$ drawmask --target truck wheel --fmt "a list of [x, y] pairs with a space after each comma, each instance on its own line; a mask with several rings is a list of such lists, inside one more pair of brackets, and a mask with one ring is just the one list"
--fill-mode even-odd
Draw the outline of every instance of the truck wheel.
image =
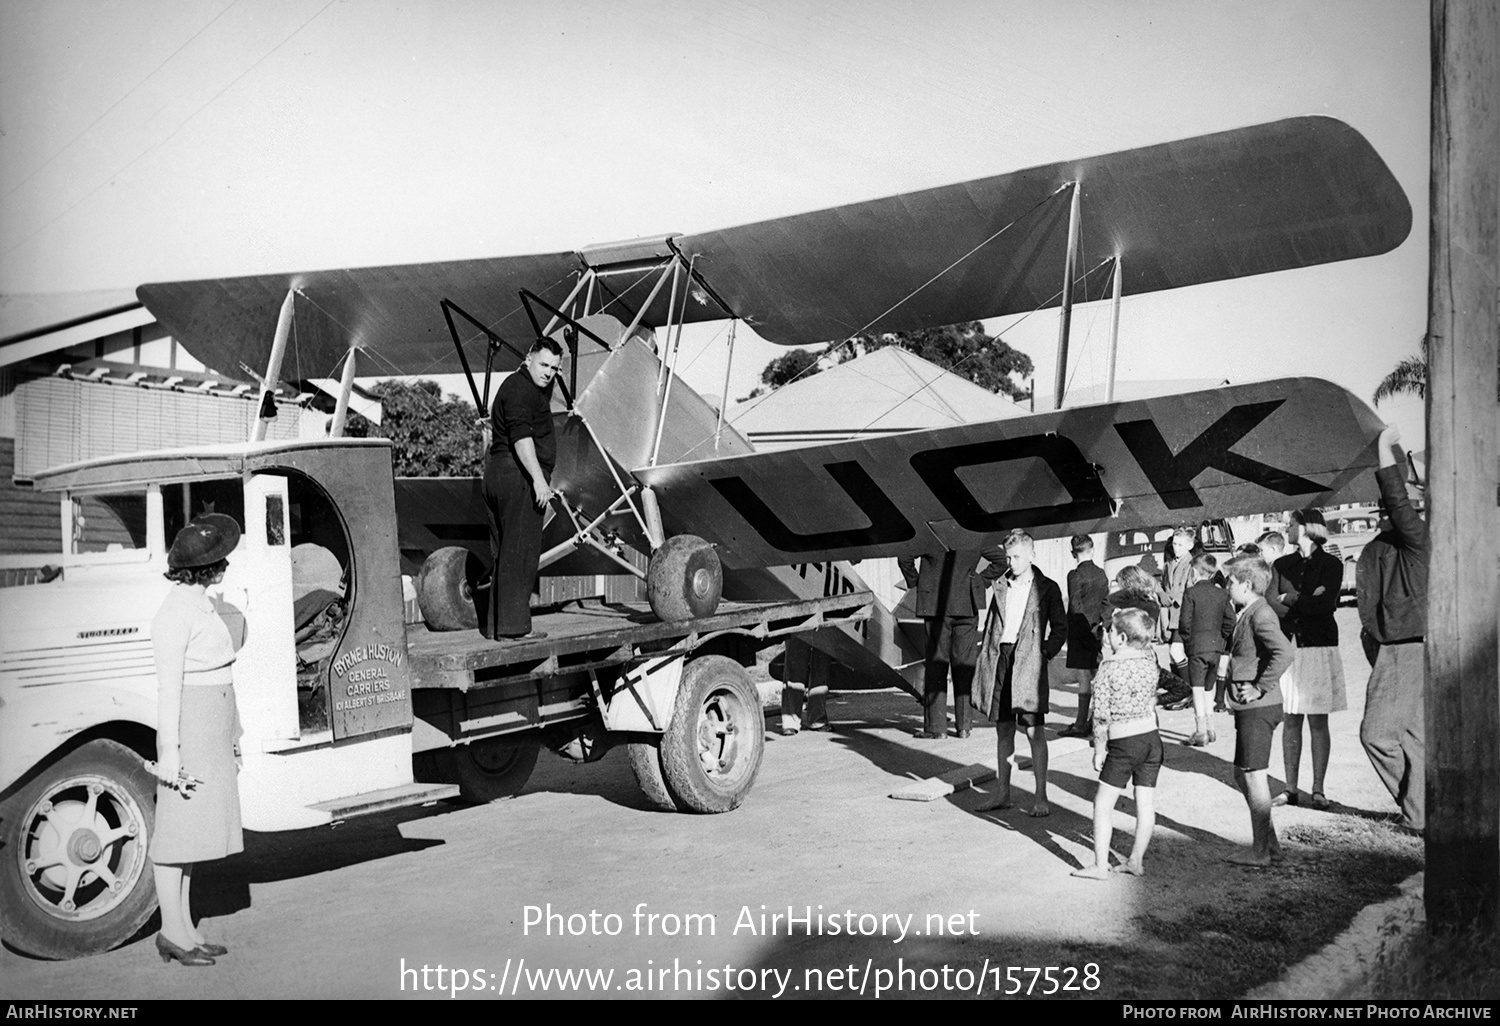
[[675, 622], [711, 615], [718, 606], [722, 590], [722, 568], [718, 557], [711, 544], [696, 536], [680, 535], [668, 539], [650, 558], [647, 571], [648, 601], [653, 612], [664, 622]]
[[0, 932], [11, 945], [37, 956], [64, 959], [109, 950], [137, 934], [156, 909], [154, 878], [148, 863], [147, 844], [154, 826], [155, 781], [134, 752], [113, 740], [99, 739], [86, 743], [45, 769], [0, 805]]
[[637, 735], [645, 740], [627, 742], [627, 748], [630, 765], [642, 792], [650, 805], [661, 811], [674, 812], [680, 809], [665, 781], [660, 754], [662, 735]]
[[764, 746], [764, 716], [759, 695], [739, 663], [725, 656], [711, 655], [691, 660], [684, 671], [672, 717], [660, 743], [661, 763], [665, 781], [680, 809], [693, 812], [716, 813], [736, 809], [748, 795], [760, 767]]
[[483, 562], [470, 550], [461, 546], [449, 546], [437, 550], [427, 557], [419, 571], [415, 583], [419, 606], [428, 629], [435, 631], [448, 631], [478, 628], [478, 622], [472, 589], [484, 574]]
[[438, 759], [445, 779], [459, 785], [461, 797], [470, 802], [485, 803], [515, 796], [525, 785], [536, 764], [542, 743], [539, 737], [510, 738], [502, 737], [480, 740], [439, 752]]

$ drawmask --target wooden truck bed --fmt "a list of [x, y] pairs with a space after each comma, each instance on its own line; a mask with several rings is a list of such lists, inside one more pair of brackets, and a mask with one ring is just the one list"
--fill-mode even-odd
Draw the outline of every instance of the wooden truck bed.
[[861, 621], [868, 617], [872, 597], [868, 590], [813, 599], [781, 602], [722, 602], [714, 615], [689, 621], [667, 623], [657, 620], [644, 603], [606, 603], [596, 599], [569, 602], [560, 608], [533, 613], [533, 629], [546, 632], [547, 638], [525, 641], [495, 642], [484, 638], [475, 630], [436, 633], [420, 625], [407, 626], [407, 647], [413, 688], [451, 688], [463, 691], [611, 666], [627, 665], [674, 652], [689, 652], [718, 634], [733, 633], [764, 639], [793, 635], [822, 627]]

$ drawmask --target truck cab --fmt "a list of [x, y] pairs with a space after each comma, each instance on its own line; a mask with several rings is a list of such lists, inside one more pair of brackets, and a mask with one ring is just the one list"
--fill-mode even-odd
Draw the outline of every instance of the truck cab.
[[[512, 795], [525, 784], [542, 746], [576, 761], [597, 760], [613, 743], [629, 747], [631, 767], [649, 803], [665, 810], [712, 813], [733, 810], [748, 796], [762, 759], [764, 722], [759, 695], [744, 671], [760, 648], [791, 635], [843, 635], [869, 616], [870, 592], [825, 586], [823, 595], [728, 603], [704, 616], [664, 621], [644, 605], [587, 600], [538, 614], [547, 638], [498, 645], [473, 630], [428, 630], [413, 621], [404, 589], [390, 445], [380, 438], [268, 442], [114, 456], [58, 468], [36, 475], [34, 486], [59, 498], [59, 551], [22, 568], [8, 564], [0, 605], [0, 932], [11, 945], [48, 957], [72, 957], [122, 944], [144, 926], [157, 904], [146, 852], [154, 821], [155, 781], [143, 764], [156, 755], [157, 686], [150, 624], [172, 585], [166, 580], [168, 543], [193, 517], [208, 511], [232, 515], [244, 528], [223, 580], [208, 592], [238, 645], [233, 679], [242, 728], [238, 782], [243, 826], [255, 832], [314, 827], [369, 812], [456, 797], [482, 802]], [[423, 573], [445, 610], [468, 601], [467, 553], [449, 547], [432, 553], [427, 562], [449, 574]]]
[[240, 791], [244, 827], [265, 832], [313, 826], [341, 817], [348, 801], [388, 806], [452, 795], [451, 785], [413, 784], [411, 699], [388, 442], [350, 439], [318, 442], [260, 443], [113, 457], [58, 468], [37, 476], [35, 486], [59, 496], [60, 549], [28, 584], [0, 589], [0, 797], [4, 800], [5, 864], [0, 875], [5, 933], [47, 953], [96, 944], [100, 930], [118, 935], [122, 922], [143, 921], [154, 905], [144, 853], [153, 820], [155, 783], [140, 764], [155, 755], [157, 699], [150, 623], [172, 585], [164, 577], [171, 538], [195, 515], [208, 511], [230, 514], [245, 527], [222, 583], [209, 592], [240, 647], [234, 670], [242, 726]]

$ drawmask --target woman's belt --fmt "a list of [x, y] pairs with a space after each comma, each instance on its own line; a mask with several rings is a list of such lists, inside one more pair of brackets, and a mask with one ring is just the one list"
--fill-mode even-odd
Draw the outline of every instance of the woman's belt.
[[221, 667], [205, 670], [185, 671], [183, 675], [183, 685], [188, 686], [210, 686], [233, 685], [231, 665], [226, 665]]

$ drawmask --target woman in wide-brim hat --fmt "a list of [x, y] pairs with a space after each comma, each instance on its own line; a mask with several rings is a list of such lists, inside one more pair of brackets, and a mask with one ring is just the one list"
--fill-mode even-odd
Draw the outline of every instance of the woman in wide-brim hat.
[[153, 863], [162, 923], [155, 945], [164, 963], [174, 959], [186, 966], [210, 965], [228, 949], [208, 942], [192, 920], [189, 897], [193, 865], [243, 851], [235, 746], [241, 732], [231, 672], [236, 650], [229, 630], [206, 593], [207, 587], [221, 581], [242, 532], [233, 517], [209, 512], [179, 531], [169, 552], [167, 578], [175, 583], [153, 620], [151, 630], [159, 690], [156, 773], [158, 780], [155, 829], [148, 850]]

